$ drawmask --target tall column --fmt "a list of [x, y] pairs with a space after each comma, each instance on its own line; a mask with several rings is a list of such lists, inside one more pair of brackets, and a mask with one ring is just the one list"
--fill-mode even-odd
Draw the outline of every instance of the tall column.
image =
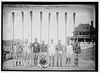
[[22, 12], [22, 41], [24, 41], [24, 12]]
[[[14, 15], [15, 16], [14, 12], [12, 12], [12, 16], [13, 26], [13, 40], [12, 44], [14, 45], [14, 17], [15, 19]], [[13, 66], [14, 64], [14, 57], [13, 59]]]
[[67, 43], [67, 28], [66, 30], [67, 26], [67, 12], [65, 12], [65, 46]]
[[[59, 14], [60, 13], [56, 12], [56, 16], [57, 26], [57, 42], [58, 44], [59, 36], [58, 26], [58, 22]], [[58, 66], [58, 53], [57, 55], [57, 68]], [[57, 50], [57, 52], [58, 52], [58, 51]]]
[[[65, 12], [65, 45], [64, 52], [65, 50], [64, 54], [66, 54], [66, 52], [67, 40], [68, 39], [67, 36], [67, 12]], [[65, 63], [66, 65], [66, 60]]]
[[[33, 13], [34, 12], [30, 11], [30, 15], [31, 27], [31, 50], [33, 53], [32, 44], [32, 17]], [[33, 61], [32, 57], [32, 53], [31, 56], [31, 65], [33, 64], [32, 60]]]
[[[73, 13], [73, 18], [74, 30], [75, 32], [75, 14], [77, 13]], [[74, 39], [75, 41], [75, 38]]]
[[42, 36], [42, 12], [40, 12], [40, 42], [41, 44]]
[[57, 12], [56, 11], [56, 15], [57, 25], [57, 43], [59, 39], [59, 34], [58, 27], [58, 23], [59, 19], [58, 21], [59, 17], [59, 13]]
[[77, 13], [73, 13], [73, 19], [74, 29], [75, 31], [75, 14]]
[[32, 11], [30, 11], [30, 15], [31, 25], [31, 44], [32, 42], [32, 15], [33, 15]]
[[49, 40], [50, 28], [50, 21], [51, 13], [49, 13], [48, 18], [48, 43], [49, 45]]
[[14, 15], [15, 16], [14, 12], [12, 12], [12, 16], [13, 24], [13, 43], [14, 41], [14, 17], [15, 19]]

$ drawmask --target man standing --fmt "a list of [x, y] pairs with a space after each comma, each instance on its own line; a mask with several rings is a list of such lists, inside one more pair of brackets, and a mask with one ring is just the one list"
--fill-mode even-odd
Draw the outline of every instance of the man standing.
[[67, 43], [67, 44], [66, 57], [66, 67], [67, 65], [70, 66], [71, 62], [71, 60], [73, 52], [73, 47], [70, 42], [69, 40]]
[[14, 43], [13, 46], [13, 66], [17, 66], [17, 48], [16, 44], [18, 43]]
[[47, 53], [48, 49], [47, 51], [47, 44], [46, 46], [45, 41], [42, 41], [42, 44], [40, 46], [40, 52], [43, 53]]
[[37, 38], [35, 38], [35, 41], [32, 45], [33, 49], [34, 61], [34, 65], [37, 65], [38, 61], [38, 57], [40, 50], [40, 46], [38, 42], [37, 43]]
[[18, 38], [16, 45], [15, 43], [14, 48], [14, 60], [15, 58], [14, 63], [17, 63], [13, 65], [16, 65], [14, 66], [22, 65], [22, 54], [23, 50], [21, 46], [21, 44]]
[[76, 67], [78, 67], [79, 59], [79, 54], [81, 54], [81, 50], [80, 46], [77, 41], [75, 41], [74, 50], [75, 55], [75, 59], [74, 62]]
[[61, 44], [61, 40], [59, 40], [57, 46], [56, 45], [57, 55], [57, 66], [58, 68], [59, 61], [60, 59], [60, 67], [62, 67], [62, 63], [63, 51], [63, 46]]
[[48, 56], [47, 52], [48, 54], [48, 49], [46, 44], [45, 44], [43, 40], [42, 43], [40, 46], [40, 59], [39, 64], [43, 67], [47, 67], [48, 63]]
[[51, 39], [51, 43], [49, 45], [49, 63], [53, 68], [54, 66], [54, 62], [55, 50], [55, 46], [53, 42], [53, 39]]
[[30, 47], [30, 43], [29, 45], [27, 38], [25, 41], [25, 43], [23, 43], [23, 52], [25, 59], [24, 60], [27, 66], [28, 64], [29, 66], [29, 61], [30, 63], [29, 59], [31, 51]]

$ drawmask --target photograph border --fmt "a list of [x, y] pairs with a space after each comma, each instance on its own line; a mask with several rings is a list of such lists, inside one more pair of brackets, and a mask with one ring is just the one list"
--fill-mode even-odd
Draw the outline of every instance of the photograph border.
[[[13, 2], [1, 1], [1, 71], [57, 71], [61, 72], [59, 71], [64, 72], [98, 72], [98, 33], [99, 35], [98, 30], [99, 26], [98, 21], [98, 14], [99, 16], [98, 12], [99, 14], [98, 9], [98, 2], [35, 2], [29, 1], [31, 2], [23, 1], [24, 2], [14, 1], [15, 2], [11, 1]], [[32, 5], [30, 4], [35, 5], [61, 5], [59, 4], [64, 5], [68, 4], [75, 5], [73, 4], [82, 5], [89, 5], [90, 4], [95, 5], [95, 23], [96, 31], [95, 29], [96, 33], [95, 32], [96, 36], [95, 39], [96, 37], [95, 42], [96, 40], [95, 44], [96, 42], [95, 51], [95, 70], [3, 70], [3, 5], [5, 4], [28, 4]]]

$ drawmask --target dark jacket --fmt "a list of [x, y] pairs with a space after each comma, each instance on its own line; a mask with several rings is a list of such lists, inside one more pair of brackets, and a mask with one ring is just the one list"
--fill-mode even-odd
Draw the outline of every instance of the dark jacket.
[[73, 51], [77, 54], [81, 54], [81, 49], [79, 45], [74, 45]]
[[45, 44], [41, 44], [40, 48], [41, 50], [41, 52], [47, 52], [47, 45]]
[[40, 46], [38, 42], [34, 42], [32, 45], [33, 49], [33, 53], [37, 53], [40, 52]]

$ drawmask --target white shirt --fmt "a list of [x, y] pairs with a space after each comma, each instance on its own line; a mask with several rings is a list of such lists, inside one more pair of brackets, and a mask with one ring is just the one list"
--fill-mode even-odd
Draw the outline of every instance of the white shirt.
[[17, 51], [17, 48], [15, 44], [14, 46], [14, 53], [18, 52]]
[[30, 53], [31, 49], [30, 51], [30, 45], [31, 44], [27, 43], [28, 44], [24, 43], [23, 49], [23, 53], [24, 52]]
[[54, 56], [55, 52], [55, 45], [54, 44], [50, 44], [49, 47], [49, 55], [52, 55], [53, 54]]
[[67, 45], [67, 52], [68, 54], [72, 54], [73, 52], [73, 46], [71, 45]]

